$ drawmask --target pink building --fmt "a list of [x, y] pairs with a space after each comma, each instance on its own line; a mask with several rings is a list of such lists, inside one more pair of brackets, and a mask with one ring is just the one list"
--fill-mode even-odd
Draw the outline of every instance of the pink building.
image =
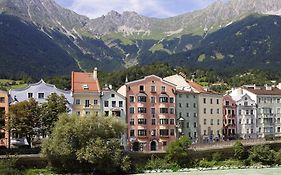
[[176, 139], [176, 126], [175, 103], [175, 85], [170, 83], [166, 81], [161, 78], [154, 75], [150, 75], [142, 79], [126, 83], [127, 111], [128, 133], [128, 146], [129, 150], [134, 151], [163, 151], [168, 143]]
[[223, 131], [224, 139], [226, 140], [230, 139], [231, 140], [236, 138], [237, 132], [237, 108], [236, 103], [232, 98], [231, 96], [227, 95], [226, 94], [223, 98], [223, 115], [224, 113], [223, 122]]

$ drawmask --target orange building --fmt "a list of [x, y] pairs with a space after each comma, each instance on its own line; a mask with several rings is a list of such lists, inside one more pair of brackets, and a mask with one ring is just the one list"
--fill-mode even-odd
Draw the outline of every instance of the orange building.
[[101, 107], [100, 102], [100, 97], [101, 93], [98, 79], [97, 74], [97, 68], [95, 68], [95, 69], [92, 73], [78, 72], [72, 72], [71, 87], [72, 85], [72, 95], [74, 99], [73, 107], [72, 112], [75, 114], [83, 116], [86, 115], [95, 114], [99, 114], [100, 112]]
[[176, 118], [175, 109], [176, 105], [175, 100], [175, 95], [176, 89], [175, 85], [166, 81], [161, 78], [154, 75], [150, 75], [142, 79], [126, 83], [127, 111], [128, 133], [128, 146], [129, 150], [134, 151], [164, 151], [167, 144], [172, 141], [176, 140]]
[[9, 109], [9, 99], [8, 92], [2, 91], [0, 89], [0, 116], [2, 116], [5, 118], [1, 118], [0, 121], [0, 127], [1, 125], [0, 134], [0, 148], [3, 147], [8, 147], [8, 133], [5, 128], [5, 123], [6, 119], [5, 115], [8, 113]]

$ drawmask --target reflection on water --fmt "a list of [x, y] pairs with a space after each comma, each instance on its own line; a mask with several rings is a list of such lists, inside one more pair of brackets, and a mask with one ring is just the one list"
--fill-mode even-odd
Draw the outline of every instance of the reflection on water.
[[[222, 170], [204, 171], [184, 172], [164, 173], [152, 173], [149, 175], [281, 175], [281, 168], [271, 168], [269, 169], [245, 169], [239, 170], [241, 169], [226, 170]], [[150, 174], [145, 174], [148, 175]]]

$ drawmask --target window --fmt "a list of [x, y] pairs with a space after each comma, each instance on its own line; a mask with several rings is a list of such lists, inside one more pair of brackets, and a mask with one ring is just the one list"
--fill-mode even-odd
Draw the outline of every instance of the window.
[[146, 102], [146, 96], [138, 96], [138, 102]]
[[160, 108], [160, 113], [163, 114], [168, 114], [168, 108]]
[[151, 86], [151, 92], [156, 92], [156, 87], [155, 86]]
[[187, 111], [186, 116], [187, 117], [189, 117], [189, 113]]
[[203, 103], [206, 104], [206, 98], [203, 98]]
[[196, 108], [196, 103], [195, 104], [194, 102], [193, 107]]
[[153, 95], [151, 98], [151, 103], [155, 104], [156, 103], [156, 99]]
[[40, 99], [44, 99], [44, 93], [38, 93], [38, 98]]
[[28, 98], [33, 98], [33, 93], [28, 93]]
[[220, 125], [220, 119], [217, 119], [217, 125]]
[[175, 124], [175, 120], [174, 119], [170, 119], [170, 125], [174, 125]]
[[83, 84], [83, 89], [85, 90], [89, 90], [89, 88], [87, 84]]
[[112, 107], [116, 107], [116, 101], [112, 101]]
[[182, 113], [180, 112], [179, 111], [179, 116], [182, 117]]
[[163, 136], [168, 136], [169, 134], [169, 130], [167, 129], [160, 129], [160, 135]]
[[189, 123], [188, 121], [186, 125], [187, 127], [188, 129], [189, 127]]
[[130, 130], [130, 137], [134, 137], [135, 136], [134, 131], [135, 130]]
[[182, 106], [180, 102], [179, 105], [180, 109]]
[[130, 119], [130, 125], [134, 125], [134, 119]]
[[192, 116], [197, 117], [197, 113], [193, 113], [195, 114]]
[[90, 115], [90, 111], [86, 111], [86, 115]]
[[169, 123], [169, 119], [160, 119], [160, 124], [163, 125], [168, 125]]
[[174, 98], [172, 97], [170, 97], [169, 101], [171, 102], [169, 103], [174, 103]]
[[215, 100], [217, 101], [217, 104], [219, 104], [219, 99]]
[[77, 115], [80, 116], [80, 111], [77, 111]]
[[141, 125], [146, 125], [146, 119], [138, 119], [138, 124]]
[[111, 94], [111, 97], [114, 98], [115, 96], [115, 94]]
[[134, 114], [134, 107], [131, 107], [129, 108], [130, 114]]
[[134, 101], [134, 96], [130, 96], [129, 99], [130, 97], [130, 102], [133, 103]]
[[170, 114], [174, 114], [174, 108], [170, 108]]
[[238, 112], [240, 116], [242, 112], [241, 111], [240, 109]]
[[94, 100], [94, 104], [97, 105], [98, 104], [98, 100]]
[[165, 86], [161, 86], [161, 92], [166, 92], [166, 90]]
[[179, 94], [179, 98], [182, 98], [182, 94]]
[[151, 114], [155, 114], [156, 112], [155, 113], [155, 108], [151, 108]]
[[207, 131], [205, 129], [204, 131], [204, 135], [207, 135]]
[[246, 110], [246, 115], [249, 115], [249, 110]]
[[75, 102], [76, 105], [80, 105], [80, 99], [76, 99]]
[[204, 114], [206, 114], [206, 108], [204, 108]]
[[139, 107], [138, 109], [138, 113], [146, 113], [146, 108], [142, 107]]
[[213, 119], [210, 120], [210, 125], [213, 125]]
[[151, 124], [154, 125], [156, 125], [156, 119], [155, 118], [151, 120]]
[[85, 100], [85, 107], [90, 107], [90, 100]]
[[109, 116], [109, 111], [103, 111], [105, 112], [105, 116]]
[[109, 102], [108, 101], [104, 101], [104, 107], [108, 107], [109, 106]]
[[204, 125], [208, 124], [207, 123], [207, 120], [205, 118], [204, 120]]
[[197, 126], [197, 123], [195, 121], [194, 123], [194, 128], [198, 127]]
[[229, 106], [229, 101], [225, 101], [225, 105], [228, 106]]
[[186, 108], [189, 108], [189, 103], [186, 103]]
[[277, 103], [280, 103], [280, 99], [278, 97], [277, 99]]
[[213, 114], [213, 109], [210, 109], [210, 114]]
[[277, 108], [277, 114], [280, 114], [280, 108]]
[[210, 104], [213, 104], [213, 99], [211, 98], [210, 100]]
[[119, 107], [123, 107], [123, 101], [119, 101]]
[[163, 146], [166, 146], [167, 144], [167, 142], [165, 141], [163, 141]]
[[162, 103], [168, 103], [168, 97], [159, 97], [159, 102]]
[[5, 97], [0, 97], [0, 103], [5, 103]]
[[145, 86], [141, 85], [139, 87], [140, 92], [143, 92], [144, 91], [144, 87]]
[[139, 130], [138, 131], [138, 136], [147, 136], [147, 131], [143, 129]]
[[170, 136], [174, 136], [175, 134], [175, 130], [174, 129], [170, 129]]
[[154, 128], [151, 133], [151, 136], [156, 136], [156, 130]]
[[217, 114], [220, 114], [220, 109], [217, 109]]

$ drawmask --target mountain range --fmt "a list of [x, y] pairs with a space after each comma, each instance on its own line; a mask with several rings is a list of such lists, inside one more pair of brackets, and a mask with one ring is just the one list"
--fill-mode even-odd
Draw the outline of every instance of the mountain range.
[[87, 71], [92, 70], [94, 66], [105, 71], [110, 71], [122, 69], [138, 64], [148, 64], [158, 61], [167, 62], [176, 66], [185, 66], [195, 68], [210, 68], [222, 71], [243, 70], [260, 68], [278, 70], [281, 64], [281, 60], [279, 54], [281, 38], [281, 0], [219, 0], [203, 9], [164, 19], [151, 18], [140, 15], [134, 12], [125, 12], [121, 14], [114, 11], [95, 19], [91, 19], [59, 6], [54, 0], [0, 0], [0, 75], [12, 76], [21, 76], [25, 75], [37, 78], [56, 75], [68, 75], [72, 70]]

